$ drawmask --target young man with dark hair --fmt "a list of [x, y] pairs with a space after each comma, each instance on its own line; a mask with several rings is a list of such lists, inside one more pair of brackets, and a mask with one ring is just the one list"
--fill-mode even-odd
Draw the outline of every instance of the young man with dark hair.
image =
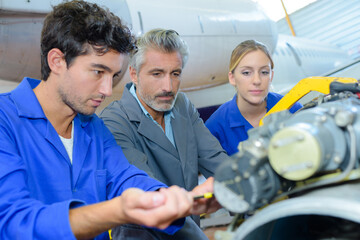
[[124, 59], [133, 47], [134, 40], [127, 27], [123, 25], [118, 17], [94, 4], [81, 1], [72, 1], [55, 6], [52, 12], [45, 19], [41, 40], [42, 81], [26, 77], [13, 92], [0, 94], [0, 239], [87, 239], [91, 238], [108, 239], [107, 230], [118, 225], [130, 223], [163, 229], [167, 233], [175, 233], [184, 223], [183, 217], [195, 212], [198, 214], [209, 209], [206, 201], [193, 203], [193, 196], [208, 191], [212, 191], [212, 184], [203, 185], [190, 193], [176, 186], [167, 188], [164, 184], [151, 178], [144, 172], [129, 164], [121, 149], [116, 143], [111, 133], [94, 113], [105, 97], [111, 95], [113, 81], [121, 72]]

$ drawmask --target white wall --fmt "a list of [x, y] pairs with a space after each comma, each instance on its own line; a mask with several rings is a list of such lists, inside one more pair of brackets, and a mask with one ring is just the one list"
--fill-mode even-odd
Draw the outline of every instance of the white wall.
[[18, 84], [19, 83], [4, 80], [0, 79], [0, 93], [8, 92], [14, 89]]

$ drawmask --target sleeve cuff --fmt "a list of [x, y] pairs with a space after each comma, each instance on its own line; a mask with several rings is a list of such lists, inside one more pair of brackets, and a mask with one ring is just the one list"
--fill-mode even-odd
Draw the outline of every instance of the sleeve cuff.
[[152, 229], [163, 232], [169, 235], [173, 235], [174, 234], [178, 231], [184, 226], [185, 222], [185, 218], [182, 218], [175, 220], [170, 226], [165, 229], [162, 230], [157, 228], [152, 228]]

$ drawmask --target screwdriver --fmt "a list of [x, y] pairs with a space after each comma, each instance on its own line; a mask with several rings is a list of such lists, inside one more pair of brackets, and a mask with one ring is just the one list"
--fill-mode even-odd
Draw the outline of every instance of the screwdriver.
[[212, 192], [208, 192], [202, 195], [195, 196], [193, 199], [195, 200], [204, 198], [207, 199], [212, 198], [214, 196]]

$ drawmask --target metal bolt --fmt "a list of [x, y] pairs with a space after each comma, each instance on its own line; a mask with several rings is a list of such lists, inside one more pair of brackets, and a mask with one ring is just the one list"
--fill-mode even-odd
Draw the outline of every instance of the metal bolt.
[[327, 118], [327, 116], [325, 115], [320, 115], [322, 116], [318, 116], [317, 115], [316, 120], [318, 123], [322, 123], [326, 122]]
[[354, 118], [354, 114], [352, 112], [346, 111], [340, 111], [342, 112], [338, 112], [335, 116], [335, 122], [338, 126], [343, 127], [344, 127], [352, 123]]
[[232, 170], [234, 171], [238, 170], [238, 167], [236, 163], [233, 163], [231, 166]]
[[311, 168], [313, 167], [313, 163], [311, 162], [307, 162], [306, 164], [306, 168], [310, 169]]
[[297, 141], [304, 141], [305, 137], [302, 135], [297, 135]]
[[331, 107], [329, 110], [329, 114], [334, 116], [337, 112], [337, 108], [335, 107]]
[[247, 170], [246, 172], [244, 172], [243, 176], [246, 180], [247, 179], [250, 177], [250, 174]]
[[262, 177], [266, 175], [266, 171], [263, 169], [261, 169], [261, 171], [260, 169], [258, 173], [260, 177]]
[[336, 155], [333, 160], [336, 164], [340, 164], [342, 161], [342, 159], [338, 156]]
[[252, 166], [256, 166], [257, 162], [258, 161], [254, 158], [252, 158], [249, 162], [250, 165]]
[[261, 141], [258, 140], [254, 141], [254, 143], [255, 147], [260, 148], [262, 145]]

